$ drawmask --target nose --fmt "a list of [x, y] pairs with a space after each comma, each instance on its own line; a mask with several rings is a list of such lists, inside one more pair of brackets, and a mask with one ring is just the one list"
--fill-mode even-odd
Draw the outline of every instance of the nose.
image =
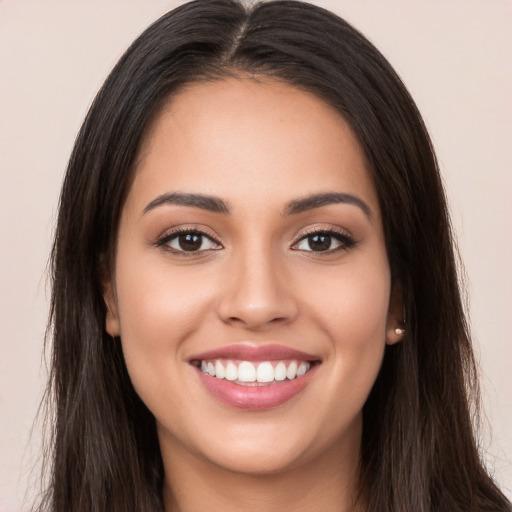
[[223, 281], [221, 298], [218, 307], [218, 315], [223, 322], [254, 331], [263, 330], [272, 326], [287, 324], [295, 318], [299, 310], [293, 283], [286, 277], [287, 273], [278, 262], [276, 257], [269, 251], [260, 251], [254, 252], [233, 259], [230, 263], [227, 278]]

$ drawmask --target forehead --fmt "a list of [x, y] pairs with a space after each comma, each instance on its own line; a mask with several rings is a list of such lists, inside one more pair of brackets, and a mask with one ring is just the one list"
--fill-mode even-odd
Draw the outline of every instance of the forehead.
[[316, 96], [287, 84], [265, 79], [261, 80], [228, 78], [223, 80], [193, 83], [171, 98], [158, 113], [146, 133], [139, 152], [138, 162], [132, 190], [141, 201], [149, 201], [162, 192], [177, 191], [203, 193], [241, 201], [253, 201], [259, 196], [285, 203], [292, 196], [316, 193], [332, 190], [362, 195], [377, 209], [377, 198], [370, 170], [361, 146], [349, 125], [338, 111]]

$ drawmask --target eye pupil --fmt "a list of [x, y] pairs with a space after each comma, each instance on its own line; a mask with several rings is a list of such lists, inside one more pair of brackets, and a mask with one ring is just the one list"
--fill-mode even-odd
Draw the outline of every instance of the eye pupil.
[[315, 234], [308, 237], [309, 247], [310, 245], [311, 250], [316, 251], [324, 251], [329, 249], [331, 245], [331, 236], [324, 234]]
[[179, 236], [178, 241], [180, 249], [187, 251], [194, 251], [199, 250], [202, 244], [202, 236], [197, 234], [187, 233], [188, 234], [183, 234]]

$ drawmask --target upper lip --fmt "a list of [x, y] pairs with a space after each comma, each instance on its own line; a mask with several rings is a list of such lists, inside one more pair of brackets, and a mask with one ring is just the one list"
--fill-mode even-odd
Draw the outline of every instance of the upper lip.
[[234, 344], [196, 354], [188, 359], [191, 361], [221, 359], [239, 360], [256, 362], [259, 361], [292, 360], [307, 361], [317, 361], [319, 357], [292, 348], [277, 344], [260, 345], [240, 344]]

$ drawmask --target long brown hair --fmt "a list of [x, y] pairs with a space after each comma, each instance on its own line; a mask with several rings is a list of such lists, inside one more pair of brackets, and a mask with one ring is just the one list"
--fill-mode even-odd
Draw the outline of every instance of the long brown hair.
[[102, 273], [111, 264], [121, 209], [130, 186], [138, 148], [149, 122], [164, 100], [188, 83], [244, 74], [272, 77], [313, 93], [337, 109], [352, 126], [370, 162], [379, 197], [392, 276], [403, 291], [407, 329], [403, 342], [386, 348], [382, 369], [363, 410], [362, 469], [364, 494], [371, 512], [431, 512], [506, 511], [511, 507], [482, 466], [471, 421], [478, 399], [475, 365], [461, 300], [447, 206], [432, 145], [416, 106], [395, 71], [372, 44], [345, 21], [323, 9], [298, 1], [271, 1], [247, 7], [235, 0], [196, 0], [169, 12], [146, 30], [124, 54], [97, 95], [76, 140], [62, 190], [52, 261], [53, 291], [51, 309], [52, 371], [46, 399], [54, 434], [50, 447], [50, 486], [40, 508], [57, 512], [153, 512], [163, 510], [161, 492], [163, 469], [153, 416], [135, 393], [127, 373], [120, 344], [112, 341], [105, 331], [105, 306], [102, 295]]

